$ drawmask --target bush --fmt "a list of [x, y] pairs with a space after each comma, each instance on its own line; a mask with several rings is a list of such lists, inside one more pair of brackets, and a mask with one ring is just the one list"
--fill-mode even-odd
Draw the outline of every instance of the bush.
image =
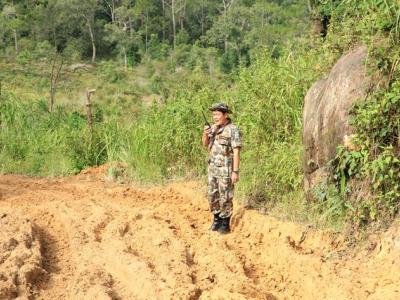
[[219, 67], [222, 73], [230, 73], [238, 64], [239, 60], [238, 56], [236, 52], [232, 50], [229, 50], [220, 57], [219, 62]]
[[177, 33], [176, 38], [176, 44], [178, 45], [183, 44], [187, 44], [189, 42], [190, 38], [189, 34], [188, 33], [185, 29], [182, 29]]
[[85, 51], [84, 47], [85, 43], [80, 39], [72, 39], [70, 40], [69, 40], [63, 51], [64, 56], [70, 61], [72, 62], [76, 62], [81, 60], [83, 55]]
[[39, 42], [37, 43], [35, 48], [34, 53], [35, 58], [43, 58], [48, 57], [49, 54], [53, 54], [55, 51], [52, 45], [47, 41], [42, 41], [44, 42]]
[[148, 43], [147, 54], [153, 59], [161, 60], [167, 57], [170, 47], [168, 44], [164, 42], [160, 42], [156, 34], [151, 34], [150, 39]]
[[31, 62], [33, 58], [31, 51], [27, 50], [20, 51], [17, 57], [17, 63], [21, 65], [25, 66]]
[[[371, 189], [371, 195], [353, 204], [353, 212], [351, 216], [358, 224], [364, 224], [374, 221], [388, 221], [399, 211], [400, 203], [400, 186], [398, 182], [400, 175], [400, 161], [398, 157], [400, 152], [398, 141], [400, 134], [399, 120], [400, 116], [400, 82], [395, 81], [389, 90], [376, 93], [369, 100], [356, 105], [353, 109], [351, 123], [357, 131], [353, 139], [356, 149], [338, 148], [336, 158], [333, 164], [335, 172], [335, 180], [339, 189], [344, 190], [354, 180], [367, 180]], [[347, 188], [349, 198], [354, 191]]]
[[97, 71], [98, 73], [104, 81], [113, 83], [117, 83], [121, 81], [123, 81], [127, 78], [127, 74], [124, 72], [123, 68], [118, 65], [115, 61], [102, 61], [99, 65]]

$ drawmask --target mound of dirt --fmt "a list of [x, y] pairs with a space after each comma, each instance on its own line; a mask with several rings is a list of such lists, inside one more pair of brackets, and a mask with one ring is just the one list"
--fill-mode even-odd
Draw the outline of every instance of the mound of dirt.
[[23, 298], [27, 298], [31, 296], [33, 292], [35, 284], [45, 271], [42, 267], [42, 259], [38, 234], [34, 224], [28, 219], [15, 214], [10, 214], [4, 213], [0, 215], [0, 299], [10, 299], [19, 297]]

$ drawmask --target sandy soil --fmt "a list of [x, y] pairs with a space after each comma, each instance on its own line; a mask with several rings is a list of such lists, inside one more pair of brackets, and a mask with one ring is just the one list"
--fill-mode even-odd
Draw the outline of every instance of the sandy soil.
[[233, 218], [233, 233], [225, 236], [207, 230], [210, 224], [210, 216], [205, 195], [205, 187], [195, 182], [176, 183], [165, 187], [140, 188], [109, 182], [104, 177], [104, 168], [90, 169], [77, 176], [55, 179], [41, 179], [10, 175], [0, 176], [0, 299], [105, 299], [396, 299], [400, 299], [400, 226], [395, 226], [385, 233], [373, 237], [357, 249], [346, 249], [341, 235], [316, 230], [304, 225], [284, 222], [236, 206]]

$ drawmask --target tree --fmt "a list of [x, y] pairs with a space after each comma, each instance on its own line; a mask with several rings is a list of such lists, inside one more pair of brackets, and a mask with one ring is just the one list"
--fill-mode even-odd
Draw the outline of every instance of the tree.
[[228, 52], [229, 48], [233, 48], [239, 51], [243, 41], [244, 33], [249, 30], [250, 25], [249, 21], [254, 16], [252, 16], [248, 7], [241, 5], [234, 5], [235, 0], [222, 0], [222, 5], [220, 9], [221, 13], [220, 15], [216, 17], [212, 26], [206, 34], [206, 38], [209, 43], [224, 50], [224, 54]]
[[144, 31], [145, 39], [145, 53], [147, 53], [149, 41], [150, 31], [149, 33], [150, 26], [149, 15], [157, 11], [157, 8], [153, 0], [137, 0], [134, 7], [134, 11], [136, 16], [138, 16], [141, 21], [143, 27], [144, 24], [144, 30], [141, 27], [138, 31], [142, 32]]
[[[182, 13], [186, 8], [186, 0], [163, 0], [163, 4], [164, 3], [171, 8], [171, 14], [173, 29], [173, 42], [174, 50], [176, 47], [176, 19], [177, 15]], [[183, 21], [181, 21], [181, 29], [183, 29]]]
[[138, 36], [133, 27], [133, 21], [134, 11], [131, 5], [130, 1], [126, 1], [119, 6], [120, 7], [115, 8], [114, 14], [114, 22], [105, 25], [107, 35], [106, 39], [116, 44], [119, 50], [123, 57], [125, 70], [127, 69], [128, 62], [128, 58], [127, 56], [128, 50], [133, 44], [138, 42], [139, 40]]
[[106, 6], [106, 8], [104, 10], [106, 13], [111, 19], [111, 23], [114, 23], [115, 19], [115, 12], [118, 5], [121, 1], [117, 0], [103, 0], [103, 2]]
[[19, 52], [18, 41], [18, 29], [21, 25], [21, 21], [17, 18], [17, 11], [15, 6], [11, 4], [12, 5], [7, 5], [3, 7], [2, 13], [3, 21], [5, 29], [11, 32], [14, 40], [15, 54], [17, 56]]
[[60, 43], [60, 39], [65, 38], [69, 33], [65, 32], [61, 37], [59, 32], [61, 28], [66, 28], [64, 21], [62, 17], [62, 12], [57, 5], [57, 0], [47, 0], [46, 2], [42, 1], [30, 1], [32, 6], [28, 8], [29, 12], [29, 15], [26, 15], [25, 18], [29, 24], [30, 33], [29, 34], [30, 38], [35, 39], [35, 43], [47, 41], [56, 49], [58, 48]]
[[234, 4], [235, 0], [222, 0], [223, 6], [223, 15], [222, 13], [223, 18], [222, 18], [224, 26], [226, 30], [224, 34], [224, 45], [225, 53], [227, 52], [228, 48], [228, 35], [229, 37], [228, 28], [228, 13], [233, 4]]
[[96, 57], [96, 42], [94, 33], [95, 19], [95, 12], [99, 9], [99, 5], [98, 0], [84, 0], [86, 1], [78, 0], [58, 0], [58, 5], [65, 10], [71, 14], [69, 16], [72, 20], [77, 18], [83, 21], [84, 26], [86, 26], [89, 34], [92, 50], [92, 62], [94, 62]]

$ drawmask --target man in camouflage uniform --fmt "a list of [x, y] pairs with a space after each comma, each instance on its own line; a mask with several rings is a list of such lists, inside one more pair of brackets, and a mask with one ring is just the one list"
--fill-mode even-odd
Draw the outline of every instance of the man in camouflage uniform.
[[209, 152], [208, 177], [208, 196], [210, 209], [214, 216], [214, 219], [210, 229], [224, 234], [230, 232], [230, 221], [233, 205], [232, 201], [233, 197], [234, 185], [239, 179], [240, 150], [242, 145], [239, 129], [232, 123], [228, 115], [231, 112], [226, 104], [222, 103], [218, 103], [213, 105], [209, 110], [212, 111], [214, 124], [211, 127], [205, 126], [203, 133], [202, 142], [203, 146], [207, 148]]

